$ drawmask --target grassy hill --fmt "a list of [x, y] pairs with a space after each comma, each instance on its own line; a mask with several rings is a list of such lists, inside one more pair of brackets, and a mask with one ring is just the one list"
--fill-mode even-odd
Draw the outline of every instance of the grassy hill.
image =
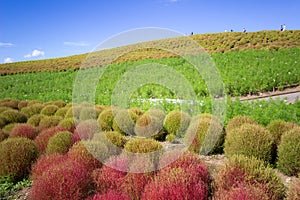
[[[284, 32], [274, 31], [266, 31], [243, 33], [237, 32], [233, 32], [210, 34], [201, 34], [190, 36], [189, 37], [201, 45], [207, 52], [211, 53], [233, 51], [253, 49], [259, 50], [262, 49], [271, 49], [275, 50], [296, 47], [300, 47], [300, 30], [293, 30]], [[97, 52], [93, 55], [93, 59], [89, 59], [87, 66], [103, 66], [109, 63], [119, 63], [153, 58], [155, 59], [172, 57], [177, 56], [172, 53], [147, 47], [152, 46], [162, 45], [170, 49], [176, 49], [184, 47], [183, 40], [185, 43], [184, 37], [180, 37], [178, 38], [174, 38], [141, 43], [110, 49], [104, 50]], [[85, 60], [88, 54], [83, 54], [66, 57], [51, 59], [0, 64], [0, 75], [5, 75], [31, 72], [54, 71], [64, 71], [72, 69], [78, 69], [81, 67], [81, 63]], [[120, 52], [130, 52], [122, 56], [115, 60], [110, 59], [120, 54]], [[140, 50], [132, 52], [131, 49], [138, 49]]]

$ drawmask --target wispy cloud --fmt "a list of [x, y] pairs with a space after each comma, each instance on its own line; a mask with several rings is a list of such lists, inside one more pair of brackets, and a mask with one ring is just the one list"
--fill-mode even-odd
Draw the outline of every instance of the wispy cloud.
[[0, 47], [10, 47], [15, 45], [13, 43], [1, 42], [0, 43]]
[[4, 63], [12, 63], [13, 61], [13, 59], [9, 57], [8, 57], [4, 59]]
[[43, 56], [46, 54], [44, 53], [46, 52], [42, 51], [36, 49], [34, 50], [29, 54], [24, 55], [24, 58], [38, 57]]
[[64, 42], [64, 45], [69, 46], [78, 46], [83, 47], [84, 46], [88, 46], [91, 44], [84, 42], [71, 42], [67, 41], [69, 42]]
[[175, 3], [179, 1], [180, 0], [164, 0], [168, 3]]

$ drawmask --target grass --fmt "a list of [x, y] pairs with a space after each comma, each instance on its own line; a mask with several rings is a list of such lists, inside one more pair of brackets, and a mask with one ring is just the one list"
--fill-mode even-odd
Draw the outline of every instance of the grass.
[[[240, 32], [228, 33], [202, 34], [190, 36], [194, 41], [201, 45], [204, 49], [210, 53], [242, 50], [255, 49], [272, 49], [276, 50], [286, 48], [299, 47], [300, 43], [299, 39], [300, 35], [300, 30], [292, 30], [283, 32], [275, 31], [270, 31], [250, 32], [245, 34]], [[154, 58], [159, 59], [161, 58], [174, 57], [175, 55], [169, 52], [155, 49], [156, 45], [162, 45], [169, 49], [173, 49], [177, 50], [184, 47], [186, 42], [185, 37], [181, 37], [177, 38], [174, 38], [148, 42], [110, 49], [100, 51], [93, 54], [93, 58], [89, 60], [88, 67], [95, 66], [104, 66], [111, 62], [118, 63]], [[3, 64], [0, 65], [0, 75], [3, 75], [32, 72], [53, 71], [62, 71], [78, 69], [80, 68], [81, 64], [89, 54], [78, 55], [53, 59], [19, 62]], [[122, 56], [115, 60], [111, 59], [116, 56], [125, 51], [131, 52]], [[134, 51], [130, 51], [135, 48], [138, 48], [142, 50]], [[146, 48], [150, 46], [154, 48]]]

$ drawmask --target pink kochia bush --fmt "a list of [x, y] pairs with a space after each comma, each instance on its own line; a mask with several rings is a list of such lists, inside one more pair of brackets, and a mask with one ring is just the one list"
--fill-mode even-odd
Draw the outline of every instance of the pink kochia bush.
[[10, 137], [24, 137], [32, 140], [35, 139], [38, 134], [38, 129], [31, 125], [27, 124], [19, 124], [15, 126], [12, 130], [10, 134]]
[[29, 199], [34, 200], [46, 200], [51, 199], [68, 200], [72, 199], [73, 200], [80, 200], [86, 198], [88, 195], [89, 190], [91, 186], [91, 180], [90, 173], [86, 170], [85, 166], [70, 160], [65, 161], [67, 162], [63, 162], [57, 165], [52, 166], [34, 181], [29, 195]]
[[121, 191], [115, 190], [110, 190], [105, 193], [103, 194], [97, 194], [90, 198], [87, 199], [89, 200], [131, 200], [131, 198], [125, 193]]
[[49, 154], [41, 156], [40, 156], [32, 167], [31, 172], [31, 177], [30, 175], [31, 180], [34, 180], [41, 176], [41, 175], [49, 169], [50, 169], [54, 166], [59, 164], [65, 161], [67, 157], [67, 156], [61, 154], [55, 153], [53, 154]]
[[112, 156], [114, 157], [109, 158], [107, 162], [103, 166], [101, 169], [96, 169], [94, 170], [92, 175], [94, 182], [96, 186], [96, 190], [101, 193], [103, 193], [111, 189], [111, 190], [115, 190], [119, 189], [123, 182], [125, 175], [126, 177], [129, 161], [127, 157], [121, 156], [116, 157]]
[[[178, 159], [161, 170], [155, 178], [154, 176], [154, 180], [145, 186], [144, 192], [142, 195], [142, 199], [179, 199], [208, 199], [209, 180], [209, 176], [208, 167], [194, 154], [188, 152], [184, 152]], [[163, 165], [173, 156], [167, 154], [163, 156], [160, 164]]]

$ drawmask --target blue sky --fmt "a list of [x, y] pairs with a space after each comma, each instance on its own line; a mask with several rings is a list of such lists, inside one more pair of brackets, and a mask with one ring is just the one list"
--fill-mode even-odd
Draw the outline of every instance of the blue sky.
[[8, 0], [0, 0], [0, 63], [21, 61], [59, 57], [83, 53], [91, 51], [99, 44], [111, 36], [127, 30], [146, 27], [158, 27], [171, 29], [188, 35], [190, 32], [199, 33], [204, 33], [221, 32], [232, 29], [235, 31], [241, 31], [244, 26], [248, 31], [271, 30], [278, 30], [281, 24], [286, 24], [287, 29], [300, 29], [300, 1], [292, 0], [242, 0], [240, 1], [234, 0], [118, 0]]

